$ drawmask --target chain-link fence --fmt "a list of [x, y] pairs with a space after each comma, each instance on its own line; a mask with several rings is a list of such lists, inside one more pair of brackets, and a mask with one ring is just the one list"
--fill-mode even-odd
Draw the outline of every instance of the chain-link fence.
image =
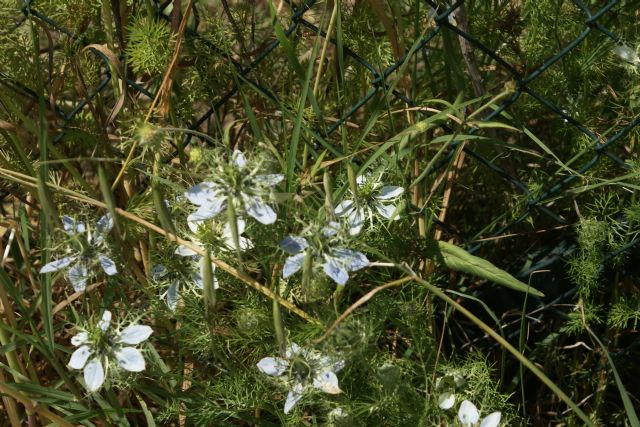
[[[462, 147], [473, 167], [481, 168], [506, 184], [524, 201], [522, 210], [509, 221], [474, 240], [467, 233], [458, 231], [452, 224], [445, 224], [434, 219], [436, 224], [465, 244], [471, 252], [477, 252], [482, 246], [506, 234], [535, 215], [547, 216], [550, 221], [562, 225], [567, 223], [566, 219], [554, 211], [549, 202], [555, 200], [589, 171], [607, 158], [622, 169], [629, 166], [614, 150], [640, 122], [640, 118], [635, 118], [605, 137], [593, 131], [565, 108], [536, 89], [535, 83], [552, 69], [556, 67], [593, 33], [599, 33], [618, 44], [620, 39], [603, 24], [607, 15], [621, 6], [620, 1], [614, 0], [601, 4], [593, 10], [581, 1], [568, 2], [582, 18], [583, 28], [572, 40], [565, 41], [561, 49], [549, 54], [547, 59], [536, 66], [525, 69], [503, 57], [495, 48], [488, 46], [457, 24], [455, 18], [457, 11], [465, 2], [460, 0], [446, 7], [433, 1], [427, 0], [422, 5], [422, 13], [430, 16], [431, 24], [413, 44], [408, 52], [385, 68], [379, 69], [348, 45], [340, 47], [352, 66], [361, 68], [369, 76], [370, 88], [365, 94], [329, 125], [319, 126], [314, 130], [321, 139], [330, 137], [378, 96], [387, 92], [397, 101], [409, 107], [421, 107], [421, 101], [412, 99], [391, 85], [407, 62], [420, 57], [428, 58], [430, 49], [445, 32], [465, 40], [476, 53], [492, 64], [492, 72], [500, 74], [505, 82], [511, 82], [513, 89], [507, 97], [500, 100], [482, 120], [489, 121], [501, 118], [526, 95], [535, 100], [552, 116], [578, 131], [589, 141], [590, 149], [574, 162], [573, 173], [559, 175], [535, 191], [511, 170], [470, 144]], [[247, 84], [267, 98], [277, 99], [277, 95], [263, 82], [264, 76], [253, 76], [264, 61], [278, 52], [280, 40], [274, 38], [244, 64], [226, 57], [240, 78], [202, 114], [191, 121], [190, 129], [202, 129], [215, 114], [239, 92], [238, 84]], [[108, 58], [98, 49], [90, 49], [102, 62], [102, 78], [96, 86], [89, 90], [84, 99], [72, 106], [55, 105], [55, 114], [62, 120], [61, 131], [55, 135], [54, 144], [66, 137], [66, 128], [73, 126], [74, 118], [86, 108], [87, 104], [104, 93], [113, 77]], [[318, 1], [310, 0], [300, 4], [287, 1], [292, 11], [288, 25], [284, 29], [285, 36], [292, 40], [305, 32], [325, 38], [327, 34], [306, 16], [318, 6]], [[25, 25], [29, 14], [50, 31], [59, 33], [74, 40], [80, 47], [87, 43], [83, 34], [77, 34], [40, 12], [37, 1], [27, 1], [23, 8], [24, 17], [16, 26]], [[535, 253], [537, 258], [527, 269], [520, 269], [520, 277], [527, 278], [532, 271], [543, 267], [566, 253], [567, 246], [559, 252], [557, 245]], [[449, 165], [462, 141], [454, 141], [432, 172], [436, 173]], [[30, 98], [37, 99], [36, 92], [20, 83], [3, 78], [1, 84]], [[132, 91], [136, 91], [151, 99], [155, 96], [147, 87], [130, 79], [125, 80]], [[154, 6], [159, 19], [171, 19], [164, 11], [171, 1], [160, 2], [155, 1]], [[634, 247], [640, 239], [636, 238], [609, 254], [609, 259]], [[186, 37], [193, 38], [201, 37], [196, 28], [186, 30]], [[212, 49], [216, 50], [216, 45], [205, 39], [201, 39]], [[231, 18], [228, 3], [224, 1], [226, 15]], [[329, 43], [337, 47], [338, 41], [331, 36]], [[188, 135], [182, 143], [188, 144], [194, 136]], [[417, 108], [418, 114], [429, 114]], [[335, 152], [340, 153], [340, 148], [335, 146]]]

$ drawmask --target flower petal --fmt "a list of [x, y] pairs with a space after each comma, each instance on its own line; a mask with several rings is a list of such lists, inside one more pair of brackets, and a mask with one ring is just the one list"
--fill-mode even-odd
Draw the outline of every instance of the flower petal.
[[[237, 229], [239, 237], [239, 249], [243, 251], [253, 248], [253, 243], [250, 239], [241, 236], [244, 232], [246, 228], [246, 221], [242, 218], [237, 218]], [[223, 227], [222, 234], [226, 246], [230, 249], [235, 249], [234, 247], [233, 234], [232, 236], [231, 226], [229, 221], [226, 221]]]
[[129, 325], [119, 333], [118, 342], [126, 344], [135, 345], [140, 343], [148, 339], [151, 334], [153, 333], [153, 329], [151, 327], [144, 325]]
[[86, 343], [89, 341], [89, 337], [88, 332], [84, 331], [82, 331], [72, 337], [71, 340], [71, 344], [76, 347]]
[[326, 262], [323, 265], [323, 269], [326, 275], [336, 282], [337, 284], [341, 286], [345, 285], [348, 279], [348, 272], [342, 263], [337, 259], [331, 256], [325, 255]]
[[167, 291], [166, 298], [166, 302], [168, 307], [174, 312], [176, 308], [179, 300], [179, 280], [174, 280], [171, 284]]
[[[243, 234], [246, 228], [246, 220], [240, 217], [238, 217], [236, 222], [238, 234]], [[224, 238], [232, 238], [231, 226], [229, 221], [228, 221], [224, 223], [222, 234]]]
[[187, 220], [189, 222], [197, 222], [206, 220], [214, 217], [224, 210], [226, 207], [226, 203], [227, 199], [226, 196], [219, 196], [212, 199], [210, 203], [203, 204], [192, 214], [188, 215]]
[[260, 371], [270, 376], [279, 376], [286, 372], [288, 366], [288, 362], [284, 359], [276, 357], [265, 357], [258, 362], [257, 366]]
[[483, 419], [480, 424], [480, 427], [498, 427], [501, 420], [501, 412], [493, 412]]
[[82, 369], [85, 365], [89, 357], [93, 353], [90, 346], [86, 345], [82, 345], [82, 346], [78, 348], [73, 352], [69, 362], [68, 366], [73, 369]]
[[313, 382], [314, 387], [321, 390], [326, 393], [331, 394], [338, 394], [343, 391], [339, 388], [338, 379], [335, 373], [331, 371], [323, 371], [314, 377]]
[[63, 226], [64, 231], [69, 235], [74, 235], [77, 233], [82, 233], [86, 231], [86, 228], [83, 222], [76, 222], [75, 219], [65, 215], [62, 215], [61, 219]]
[[187, 221], [188, 228], [189, 228], [191, 232], [195, 234], [198, 233], [199, 228], [203, 223], [203, 221]]
[[404, 191], [404, 187], [394, 186], [383, 186], [375, 197], [375, 198], [379, 200], [387, 200], [395, 198], [401, 195]]
[[356, 177], [356, 182], [359, 187], [363, 187], [368, 181], [368, 177], [364, 175], [360, 175]]
[[39, 273], [41, 274], [58, 271], [58, 270], [63, 269], [70, 265], [77, 257], [66, 257], [59, 260], [55, 260], [49, 263], [42, 267]]
[[287, 278], [294, 274], [301, 269], [304, 263], [306, 253], [302, 252], [295, 255], [293, 255], [287, 258], [283, 267], [282, 277], [286, 279]]
[[349, 228], [349, 235], [354, 236], [361, 232], [364, 222], [364, 209], [355, 209], [347, 216], [347, 224]]
[[187, 247], [188, 246], [181, 245], [179, 246], [178, 246], [174, 252], [174, 254], [181, 256], [191, 256], [200, 255], [192, 249]]
[[445, 392], [445, 393], [440, 394], [438, 398], [438, 405], [441, 409], [446, 410], [447, 410], [453, 407], [455, 403], [455, 396], [454, 394], [449, 392]]
[[317, 369], [320, 371], [332, 371], [336, 373], [343, 369], [345, 365], [345, 360], [337, 360], [331, 357], [323, 355], [319, 357], [317, 364]]
[[88, 269], [84, 263], [80, 262], [75, 265], [69, 269], [68, 274], [68, 278], [76, 292], [81, 292], [86, 289], [86, 285], [88, 278]]
[[249, 239], [245, 237], [240, 236], [239, 239], [239, 243], [240, 249], [241, 251], [245, 251], [253, 248], [254, 246], [253, 242]]
[[145, 370], [145, 362], [141, 352], [137, 349], [132, 347], [125, 347], [115, 351], [115, 356], [118, 364], [124, 369], [131, 372], [139, 372]]
[[273, 187], [280, 183], [285, 177], [281, 174], [266, 174], [262, 175], [257, 175], [252, 178], [252, 181], [261, 186], [266, 187]]
[[168, 274], [168, 270], [164, 265], [160, 264], [157, 264], [152, 267], [150, 272], [152, 280], [157, 281], [159, 280]]
[[272, 224], [277, 220], [277, 216], [274, 210], [259, 197], [255, 196], [251, 196], [243, 193], [242, 198], [245, 206], [244, 206], [247, 213], [261, 223], [267, 225]]
[[459, 408], [458, 414], [458, 418], [464, 426], [469, 426], [476, 423], [479, 418], [479, 414], [478, 410], [474, 404], [468, 400], [464, 400], [461, 404]]
[[[199, 289], [204, 289], [204, 280], [203, 282], [206, 257], [200, 257], [199, 262], [199, 271], [197, 275], [198, 276], [196, 283]], [[213, 285], [214, 289], [219, 289], [219, 285], [216, 276], [215, 277], [216, 265], [213, 263], [209, 263], [211, 264], [211, 268], [213, 275], [212, 280], [213, 278]]]
[[331, 251], [331, 256], [339, 260], [341, 264], [345, 266], [348, 271], [356, 271], [365, 267], [369, 266], [369, 260], [363, 253], [344, 248], [336, 248]]
[[355, 202], [352, 200], [344, 200], [337, 205], [334, 210], [336, 217], [341, 217], [347, 215], [349, 215], [355, 208]]
[[102, 315], [101, 319], [96, 326], [104, 332], [105, 331], [109, 328], [112, 318], [112, 314], [109, 310], [105, 310]]
[[234, 150], [231, 158], [232, 162], [237, 169], [242, 169], [247, 166], [246, 165], [247, 161], [245, 156], [242, 152], [238, 150]]
[[75, 220], [68, 216], [64, 215], [62, 216], [61, 217], [61, 223], [62, 221], [64, 231], [71, 235], [75, 234]]
[[296, 355], [303, 353], [303, 349], [298, 345], [295, 343], [291, 343], [285, 352], [285, 356], [288, 360], [292, 358]]
[[396, 206], [392, 205], [387, 205], [380, 203], [374, 203], [374, 206], [380, 215], [387, 219], [398, 220], [400, 217], [400, 215], [394, 212], [396, 211]]
[[304, 390], [304, 386], [299, 383], [295, 383], [289, 392], [285, 403], [284, 412], [287, 415], [290, 411], [302, 397]]
[[286, 236], [280, 243], [280, 248], [286, 252], [293, 255], [301, 252], [305, 250], [309, 245], [306, 239], [302, 237], [298, 236]]
[[624, 45], [619, 45], [613, 48], [613, 53], [625, 61], [634, 64], [640, 62], [640, 59], [634, 49]]
[[112, 229], [114, 225], [114, 221], [112, 215], [108, 213], [106, 214], [100, 218], [96, 224], [96, 232], [100, 234], [105, 234], [109, 233]]
[[199, 206], [211, 204], [211, 201], [215, 199], [220, 191], [217, 185], [212, 182], [202, 182], [192, 187], [185, 192], [184, 195], [192, 204]]
[[104, 255], [100, 254], [98, 254], [98, 258], [100, 262], [102, 268], [107, 275], [111, 276], [117, 274], [117, 269], [115, 264], [114, 261]]
[[98, 358], [93, 358], [84, 368], [84, 379], [87, 389], [91, 392], [97, 391], [103, 383], [105, 378], [104, 374], [104, 370], [102, 364]]
[[330, 221], [328, 225], [322, 228], [321, 233], [326, 237], [332, 237], [338, 234], [338, 233], [340, 229], [340, 225], [339, 223], [334, 221]]

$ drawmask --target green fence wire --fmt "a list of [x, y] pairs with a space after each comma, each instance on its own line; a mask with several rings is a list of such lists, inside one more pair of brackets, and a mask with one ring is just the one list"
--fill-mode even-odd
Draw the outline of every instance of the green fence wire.
[[[525, 183], [467, 144], [463, 148], [464, 152], [479, 165], [506, 182], [526, 199], [526, 208], [510, 222], [489, 234], [479, 243], [467, 243], [468, 250], [475, 253], [493, 237], [500, 236], [528, 220], [536, 211], [561, 225], [567, 222], [545, 205], [585, 173], [607, 158], [624, 168], [628, 167], [625, 161], [611, 151], [612, 147], [621, 143], [631, 130], [640, 124], [640, 118], [636, 118], [604, 140], [564, 109], [535, 90], [531, 85], [582, 43], [592, 33], [599, 32], [618, 44], [620, 38], [601, 23], [606, 15], [619, 6], [620, 0], [607, 1], [597, 10], [592, 10], [580, 0], [572, 2], [582, 16], [584, 28], [578, 35], [540, 65], [523, 72], [477, 38], [461, 29], [450, 18], [465, 2], [460, 0], [444, 8], [432, 0], [424, 0], [423, 13], [432, 15], [436, 26], [418, 40], [414, 41], [412, 50], [386, 68], [380, 71], [347, 45], [343, 47], [344, 54], [371, 76], [369, 91], [331, 125], [314, 129], [320, 138], [325, 138], [337, 131], [353, 116], [378, 95], [390, 90], [390, 82], [405, 63], [418, 55], [429, 55], [427, 47], [446, 31], [450, 31], [467, 40], [473, 48], [486, 55], [515, 83], [515, 89], [511, 95], [482, 119], [489, 122], [503, 114], [525, 94], [538, 101], [544, 108], [587, 137], [591, 144], [590, 157], [583, 161], [576, 174], [559, 177], [542, 191], [533, 192]], [[57, 105], [55, 112], [63, 121], [62, 130], [54, 137], [54, 144], [65, 138], [65, 129], [83, 109], [107, 87], [112, 77], [108, 58], [97, 49], [91, 50], [103, 63], [103, 78], [88, 94], [69, 111]], [[272, 40], [246, 65], [227, 58], [244, 82], [267, 97], [276, 100], [277, 96], [257, 78], [252, 78], [253, 72], [271, 55], [279, 49], [280, 41]], [[327, 34], [304, 16], [319, 3], [315, 0], [298, 3], [286, 0], [293, 12], [284, 34], [289, 38], [297, 37], [303, 29], [326, 39]], [[38, 11], [37, 1], [29, 0], [23, 6], [24, 17], [16, 24], [16, 28], [25, 23], [29, 14], [51, 29], [74, 39], [79, 46], [86, 44], [82, 34], [76, 34]], [[197, 130], [238, 93], [238, 85], [233, 85], [231, 89], [210, 106], [206, 112], [192, 121], [189, 127]], [[532, 271], [545, 266], [563, 256], [570, 247], [566, 245], [552, 248], [538, 256], [537, 263], [518, 274], [526, 279]], [[37, 99], [37, 94], [20, 83], [0, 75], [2, 84], [28, 97]], [[434, 169], [432, 174], [448, 165], [461, 142], [457, 141], [452, 143], [447, 153]], [[398, 91], [391, 90], [392, 97], [410, 107], [420, 106], [419, 102], [411, 99]], [[472, 240], [434, 217], [436, 225], [453, 234], [464, 243]], [[171, 19], [162, 12], [171, 2], [154, 0], [154, 5], [159, 19]], [[152, 99], [154, 94], [130, 79], [125, 82], [132, 90], [137, 91]], [[607, 257], [609, 259], [633, 248], [640, 242], [640, 238], [636, 238]], [[187, 37], [200, 38], [196, 28], [189, 28], [186, 33]], [[227, 17], [232, 20], [227, 2], [222, 0]], [[193, 137], [188, 134], [182, 144], [188, 144]], [[217, 47], [204, 39], [200, 39], [212, 49]], [[330, 38], [329, 43], [337, 45], [336, 38]], [[336, 154], [342, 150], [338, 147], [334, 147]]]

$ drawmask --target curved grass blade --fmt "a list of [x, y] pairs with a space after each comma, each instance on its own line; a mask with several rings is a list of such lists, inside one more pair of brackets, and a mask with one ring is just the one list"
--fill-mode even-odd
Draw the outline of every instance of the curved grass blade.
[[507, 272], [497, 267], [490, 262], [484, 259], [471, 254], [456, 245], [441, 241], [430, 241], [428, 244], [428, 252], [427, 256], [434, 258], [449, 269], [477, 276], [491, 281], [514, 290], [531, 294], [540, 297], [544, 297], [543, 293], [531, 287], [520, 281]]

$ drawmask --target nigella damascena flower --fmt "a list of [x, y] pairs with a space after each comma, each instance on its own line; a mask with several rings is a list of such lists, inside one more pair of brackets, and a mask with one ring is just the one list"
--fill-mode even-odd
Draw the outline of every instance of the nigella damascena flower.
[[179, 300], [179, 287], [180, 281], [174, 275], [170, 275], [169, 271], [163, 264], [155, 264], [151, 269], [151, 280], [160, 284], [169, 283], [169, 286], [167, 290], [160, 298], [165, 300], [168, 307], [174, 312], [176, 308]]
[[145, 370], [145, 362], [141, 352], [133, 346], [141, 343], [149, 338], [153, 331], [149, 326], [132, 324], [121, 330], [114, 331], [110, 329], [112, 315], [110, 311], [106, 310], [95, 328], [86, 331], [82, 331], [72, 337], [71, 342], [77, 348], [72, 355], [68, 365], [72, 369], [83, 370], [84, 381], [87, 388], [91, 392], [96, 391], [102, 386], [109, 368], [111, 360], [115, 360], [118, 367], [131, 372], [139, 372]]
[[90, 275], [90, 270], [98, 263], [107, 275], [114, 275], [118, 273], [115, 263], [105, 253], [107, 248], [104, 237], [113, 229], [113, 219], [109, 213], [100, 218], [96, 224], [93, 232], [85, 227], [85, 223], [77, 222], [72, 218], [67, 216], [61, 216], [64, 231], [71, 237], [73, 255], [52, 261], [41, 268], [40, 273], [48, 273], [68, 268], [67, 276], [76, 292], [84, 291]]
[[310, 386], [329, 394], [341, 394], [336, 373], [344, 368], [344, 361], [331, 358], [315, 351], [302, 348], [293, 342], [286, 351], [284, 358], [278, 357], [266, 357], [260, 360], [257, 364], [258, 369], [269, 376], [280, 377], [286, 380], [289, 386], [289, 390], [284, 409], [286, 415], [302, 397], [304, 393]]
[[[191, 266], [191, 282], [199, 289], [204, 289], [204, 280], [203, 282], [205, 265], [207, 261], [206, 258], [190, 248], [181, 244], [174, 252], [177, 255], [186, 257], [190, 260]], [[215, 275], [215, 264], [209, 261], [211, 265], [212, 272], [214, 273], [213, 280], [214, 289], [218, 289], [219, 285]]]
[[[235, 251], [235, 246], [230, 219], [221, 224], [214, 222], [212, 224], [212, 235], [218, 237], [219, 248], [224, 251]], [[253, 248], [253, 242], [243, 235], [246, 229], [246, 220], [241, 217], [237, 217], [236, 220], [239, 243], [239, 250], [244, 251]], [[198, 227], [200, 223], [189, 221], [188, 226], [193, 233], [198, 233], [199, 231]]]
[[375, 213], [389, 220], [398, 220], [400, 217], [397, 206], [395, 203], [399, 196], [403, 194], [405, 188], [397, 186], [383, 185], [378, 180], [370, 179], [363, 175], [359, 175], [356, 179], [358, 190], [358, 194], [346, 199], [337, 205], [335, 212], [336, 217], [341, 218], [345, 218], [351, 235], [356, 235], [360, 233], [364, 224], [364, 221], [367, 217], [371, 223]]
[[220, 161], [212, 179], [193, 186], [185, 193], [185, 197], [199, 208], [187, 217], [189, 223], [197, 223], [214, 217], [227, 208], [227, 203], [232, 202], [235, 212], [239, 215], [245, 213], [263, 224], [273, 224], [277, 218], [276, 213], [265, 200], [270, 194], [273, 188], [284, 179], [282, 174], [259, 174], [259, 167], [252, 168], [248, 165], [246, 157], [242, 152], [235, 150], [232, 155], [230, 163]]
[[369, 265], [369, 261], [364, 254], [344, 247], [339, 236], [340, 225], [335, 222], [330, 222], [329, 226], [324, 227], [319, 231], [312, 227], [307, 228], [305, 235], [309, 237], [299, 236], [287, 236], [280, 242], [280, 248], [291, 255], [286, 259], [282, 274], [283, 278], [287, 278], [300, 270], [303, 266], [306, 260], [310, 261], [313, 268], [321, 265], [324, 273], [340, 286], [345, 285], [348, 279], [348, 273], [361, 269]]

